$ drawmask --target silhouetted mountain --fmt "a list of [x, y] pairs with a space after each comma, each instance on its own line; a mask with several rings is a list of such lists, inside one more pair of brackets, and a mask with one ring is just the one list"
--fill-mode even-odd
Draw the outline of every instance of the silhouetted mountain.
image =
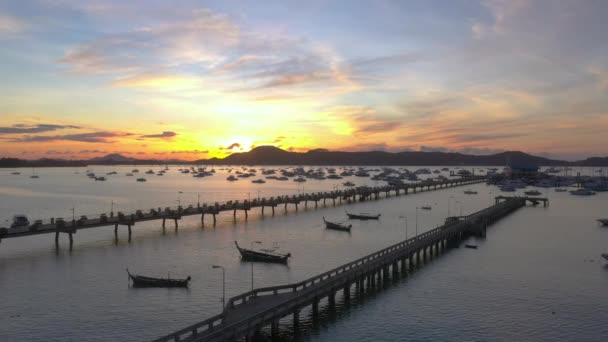
[[573, 164], [569, 162], [534, 156], [518, 151], [506, 152], [490, 155], [467, 155], [459, 153], [429, 152], [401, 152], [395, 153], [380, 151], [358, 152], [348, 152], [330, 151], [323, 149], [316, 149], [304, 153], [290, 152], [271, 146], [259, 146], [248, 152], [235, 153], [222, 159], [196, 161], [199, 163], [241, 165], [426, 165], [430, 166], [453, 165], [486, 166], [491, 165], [526, 164], [548, 166]]
[[330, 151], [326, 149], [317, 149], [302, 153], [286, 151], [273, 146], [259, 146], [248, 152], [234, 153], [224, 158], [215, 158], [193, 161], [173, 160], [139, 159], [128, 157], [118, 154], [111, 154], [101, 157], [88, 160], [74, 160], [50, 159], [28, 160], [13, 158], [0, 158], [0, 167], [47, 167], [102, 165], [150, 165], [175, 164], [246, 165], [365, 165], [424, 166], [502, 166], [512, 164], [521, 164], [543, 166], [608, 166], [608, 157], [596, 157], [574, 162], [556, 160], [535, 156], [518, 151], [511, 151], [488, 155], [469, 155], [458, 153], [432, 152], [417, 152], [411, 151], [394, 153], [382, 151], [350, 152]]
[[126, 163], [139, 161], [138, 159], [129, 157], [126, 157], [120, 154], [115, 153], [113, 154], [109, 154], [105, 156], [101, 157], [93, 158], [88, 160], [91, 164], [98, 163]]

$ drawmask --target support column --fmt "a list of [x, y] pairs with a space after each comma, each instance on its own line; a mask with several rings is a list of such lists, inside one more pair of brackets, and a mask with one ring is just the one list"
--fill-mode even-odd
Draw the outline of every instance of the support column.
[[294, 334], [299, 334], [299, 315], [300, 311], [299, 310], [295, 310], [293, 314], [293, 328]]
[[345, 301], [349, 301], [350, 299], [350, 284], [349, 284], [344, 287], [344, 295]]
[[69, 238], [69, 243], [70, 249], [72, 249], [73, 243], [73, 230], [70, 230], [68, 234]]

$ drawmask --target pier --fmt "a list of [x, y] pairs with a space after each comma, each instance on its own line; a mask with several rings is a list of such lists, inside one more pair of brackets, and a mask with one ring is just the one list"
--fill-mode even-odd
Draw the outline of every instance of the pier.
[[320, 300], [327, 299], [328, 310], [334, 310], [336, 295], [341, 292], [345, 301], [349, 300], [353, 290], [359, 293], [371, 290], [414, 269], [422, 266], [429, 259], [440, 255], [448, 248], [457, 246], [469, 236], [485, 236], [486, 228], [503, 217], [524, 206], [529, 199], [524, 197], [503, 197], [492, 206], [467, 216], [447, 218], [444, 225], [361, 258], [324, 273], [305, 280], [299, 283], [255, 289], [231, 298], [226, 304], [222, 313], [158, 339], [153, 342], [171, 342], [184, 341], [193, 342], [234, 340], [244, 338], [248, 341], [262, 329], [269, 327], [272, 338], [278, 334], [279, 320], [292, 315], [294, 331], [298, 330], [300, 312], [304, 309], [311, 309], [313, 321], [318, 318]]
[[126, 214], [121, 212], [107, 216], [103, 214], [95, 218], [83, 218], [67, 221], [61, 218], [52, 219], [47, 224], [39, 220], [29, 227], [23, 227], [17, 231], [6, 228], [0, 228], [0, 242], [4, 239], [22, 237], [43, 234], [55, 234], [55, 244], [58, 248], [60, 234], [67, 234], [71, 248], [74, 241], [73, 235], [80, 230], [101, 227], [114, 226], [114, 237], [117, 242], [119, 227], [126, 227], [130, 241], [133, 226], [140, 222], [162, 220], [162, 228], [165, 229], [166, 221], [172, 222], [175, 229], [179, 227], [179, 220], [186, 216], [200, 215], [201, 224], [205, 224], [205, 216], [211, 216], [215, 226], [218, 215], [223, 212], [231, 212], [236, 221], [237, 212], [242, 211], [247, 219], [249, 210], [256, 208], [261, 208], [261, 214], [265, 215], [265, 209], [269, 208], [274, 216], [276, 207], [282, 207], [286, 213], [289, 204], [293, 206], [297, 212], [299, 205], [318, 207], [321, 202], [325, 207], [329, 201], [333, 205], [358, 201], [375, 200], [385, 197], [405, 195], [424, 191], [428, 191], [485, 182], [486, 176], [472, 176], [441, 181], [430, 180], [412, 183], [371, 187], [360, 187], [349, 189], [256, 199], [239, 201], [239, 200], [211, 204], [199, 203], [185, 207], [181, 205], [177, 207], [153, 208], [147, 211], [137, 210], [133, 213]]

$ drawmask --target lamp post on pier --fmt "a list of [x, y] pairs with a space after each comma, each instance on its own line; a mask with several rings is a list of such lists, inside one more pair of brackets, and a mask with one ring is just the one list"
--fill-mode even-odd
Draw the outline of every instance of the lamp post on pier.
[[110, 218], [111, 217], [115, 216], [114, 215], [113, 210], [114, 205], [114, 201], [112, 199], [111, 204]]
[[[254, 264], [252, 261], [251, 263], [251, 289], [253, 292], [254, 288], [254, 270], [253, 266]], [[250, 244], [250, 245], [252, 248], [254, 243], [258, 244], [262, 244], [261, 243], [260, 241], [252, 241]]]
[[416, 207], [415, 216], [416, 220], [415, 218], [416, 225], [415, 223], [416, 231], [416, 238], [418, 235], [418, 213], [419, 207]]
[[225, 307], [225, 269], [223, 266], [217, 265], [213, 265], [212, 268], [215, 269], [221, 269], [222, 271], [222, 311]]

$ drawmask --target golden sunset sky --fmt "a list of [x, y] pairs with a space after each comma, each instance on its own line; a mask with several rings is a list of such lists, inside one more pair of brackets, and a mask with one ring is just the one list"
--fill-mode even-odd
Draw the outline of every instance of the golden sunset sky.
[[484, 154], [511, 149], [566, 159], [608, 155], [608, 38], [608, 1], [499, 0], [373, 1], [121, 1], [29, 0], [0, 2], [0, 157], [81, 159], [116, 153], [139, 158], [197, 159], [223, 156], [261, 145], [274, 145], [293, 152], [325, 147], [332, 150], [445, 151]]

